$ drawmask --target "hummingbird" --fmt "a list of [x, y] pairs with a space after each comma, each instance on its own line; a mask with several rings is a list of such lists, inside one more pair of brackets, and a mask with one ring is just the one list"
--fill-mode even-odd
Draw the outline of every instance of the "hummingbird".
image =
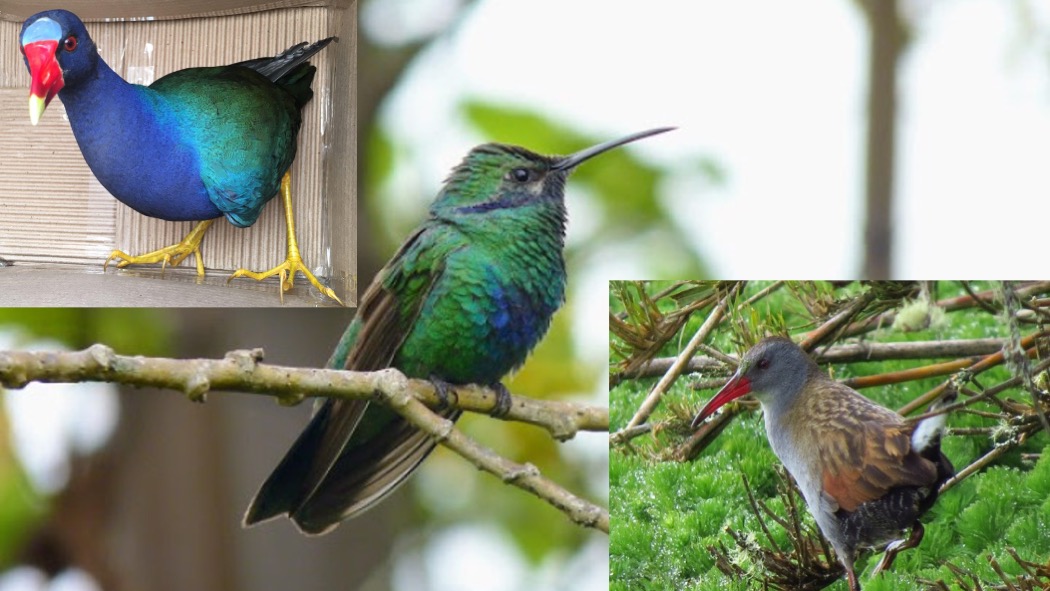
[[[379, 272], [362, 297], [356, 318], [346, 329], [326, 367], [369, 372], [394, 367], [410, 378], [429, 379], [444, 400], [450, 385], [475, 384], [491, 386], [498, 394], [497, 411], [509, 409], [509, 394], [500, 379], [520, 367], [549, 328], [553, 314], [564, 303], [566, 280], [564, 252], [567, 217], [564, 194], [567, 177], [582, 163], [613, 148], [674, 129], [665, 127], [639, 132], [564, 156], [544, 156], [518, 146], [492, 143], [476, 146], [453, 170], [430, 207], [428, 217], [410, 234], [393, 257]], [[436, 442], [385, 406], [364, 400], [326, 400], [318, 406], [308, 425], [250, 503], [244, 519], [245, 527], [286, 514], [304, 534], [320, 535], [377, 504], [404, 482], [435, 447]], [[436, 412], [454, 422], [461, 411], [446, 407]]]
[[[887, 549], [874, 573], [887, 569], [898, 552], [919, 545], [925, 532], [919, 518], [933, 505], [941, 485], [955, 473], [952, 464], [939, 447], [946, 418], [941, 413], [914, 424], [907, 424], [901, 415], [873, 402], [847, 386], [828, 377], [802, 348], [786, 337], [768, 337], [747, 351], [730, 381], [698, 412], [691, 425], [695, 429], [722, 405], [751, 392], [762, 406], [767, 436], [773, 450], [797, 484], [821, 532], [831, 544], [845, 570], [850, 591], [861, 591], [853, 565], [861, 548]], [[946, 397], [933, 405], [932, 410], [949, 401]], [[911, 535], [901, 539], [902, 532], [911, 527]]]

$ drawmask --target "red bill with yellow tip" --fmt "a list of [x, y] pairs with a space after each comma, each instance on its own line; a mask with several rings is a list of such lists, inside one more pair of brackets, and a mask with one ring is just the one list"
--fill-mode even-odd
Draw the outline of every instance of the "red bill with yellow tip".
[[30, 118], [33, 125], [37, 124], [42, 113], [53, 98], [65, 86], [61, 68], [56, 58], [58, 40], [39, 40], [25, 44], [23, 48], [30, 71], [31, 77], [31, 83], [29, 103], [30, 111]]

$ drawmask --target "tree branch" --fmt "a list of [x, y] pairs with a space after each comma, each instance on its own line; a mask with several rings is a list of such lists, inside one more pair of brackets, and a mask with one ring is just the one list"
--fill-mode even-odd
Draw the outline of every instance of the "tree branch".
[[[866, 342], [837, 344], [817, 352], [814, 357], [816, 361], [824, 363], [849, 363], [863, 361], [878, 361], [908, 359], [946, 358], [967, 357], [992, 354], [1001, 350], [1007, 340], [994, 338], [962, 339], [955, 341]], [[682, 372], [726, 372], [727, 365], [722, 360], [707, 356], [697, 356], [689, 360]], [[630, 378], [653, 377], [664, 374], [676, 359], [668, 357], [652, 359], [638, 369]]]
[[609, 514], [607, 510], [577, 497], [552, 481], [543, 477], [533, 464], [518, 464], [506, 459], [464, 435], [453, 426], [453, 422], [436, 415], [414, 396], [407, 386], [379, 392], [391, 408], [415, 426], [435, 438], [438, 442], [472, 462], [476, 467], [499, 477], [504, 481], [538, 496], [563, 512], [574, 522], [585, 527], [594, 527], [609, 534]]
[[[152, 387], [182, 391], [190, 400], [202, 402], [210, 390], [227, 390], [274, 396], [283, 404], [296, 404], [308, 397], [378, 400], [479, 468], [539, 497], [564, 512], [576, 523], [609, 533], [609, 518], [607, 510], [577, 497], [541, 475], [533, 465], [514, 463], [472, 440], [427, 408], [442, 405], [432, 385], [426, 381], [407, 378], [395, 369], [367, 372], [285, 367], [262, 364], [262, 349], [231, 351], [222, 359], [176, 359], [118, 355], [109, 347], [97, 344], [81, 352], [51, 351], [40, 352], [0, 351], [0, 387], [21, 388], [31, 383], [110, 382], [139, 387]], [[537, 400], [513, 395], [510, 410], [500, 418], [543, 426], [558, 440], [569, 440], [579, 431], [608, 431], [608, 409], [565, 401]], [[464, 410], [491, 414], [496, 408], [496, 395], [491, 389], [473, 385], [453, 387], [454, 398], [448, 405]]]
[[[297, 368], [262, 364], [262, 349], [232, 351], [222, 359], [175, 359], [117, 355], [108, 347], [96, 344], [85, 350], [76, 352], [56, 351], [40, 352], [0, 351], [0, 386], [20, 388], [31, 382], [67, 383], [72, 382], [110, 382], [139, 387], [152, 387], [182, 391], [193, 401], [202, 401], [210, 390], [227, 390], [275, 396], [282, 404], [293, 405], [308, 397], [372, 399], [376, 392], [387, 393], [395, 389], [406, 388], [426, 405], [437, 408], [441, 403], [432, 384], [426, 380], [400, 379], [391, 376], [397, 371], [359, 372], [313, 368]], [[511, 410], [502, 418], [544, 427], [559, 441], [571, 439], [579, 431], [608, 431], [608, 409], [566, 401], [538, 400], [513, 395]], [[454, 387], [456, 398], [449, 406], [473, 412], [490, 414], [496, 408], [496, 395], [491, 389], [475, 385]]]

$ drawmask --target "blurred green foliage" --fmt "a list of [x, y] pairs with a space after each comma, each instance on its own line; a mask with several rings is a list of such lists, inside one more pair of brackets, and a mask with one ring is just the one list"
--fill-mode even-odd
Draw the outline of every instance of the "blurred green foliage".
[[27, 537], [36, 525], [42, 521], [47, 512], [47, 503], [33, 488], [15, 456], [10, 437], [10, 426], [5, 415], [0, 420], [0, 568], [5, 568], [13, 564], [22, 548]]
[[145, 355], [163, 355], [169, 351], [169, 342], [174, 328], [170, 315], [156, 309], [110, 308], [0, 308], [0, 327], [9, 327], [31, 337], [53, 339], [61, 342], [72, 348], [83, 348], [95, 343], [103, 343], [115, 349], [117, 353]]
[[[88, 309], [0, 308], [0, 330], [14, 337], [18, 347], [42, 340], [58, 341], [73, 349], [83, 348], [95, 343], [103, 343], [114, 348], [118, 353], [150, 355], [163, 355], [169, 353], [172, 328], [169, 314], [151, 309]], [[23, 548], [26, 538], [47, 517], [49, 501], [34, 489], [18, 461], [11, 443], [9, 421], [6, 414], [0, 418], [0, 569], [13, 565]]]
[[[611, 450], [611, 590], [616, 591], [651, 589], [760, 589], [761, 566], [749, 563], [725, 529], [759, 533], [759, 525], [747, 502], [741, 475], [746, 474], [756, 495], [777, 510], [775, 467], [780, 464], [768, 446], [760, 410], [737, 417], [693, 462], [665, 460], [666, 452], [688, 437], [691, 417], [713, 394], [713, 390], [696, 391], [689, 383], [708, 376], [683, 376], [678, 379], [650, 420], [657, 430]], [[926, 518], [926, 536], [920, 547], [903, 553], [884, 577], [870, 579], [870, 570], [878, 560], [861, 560], [861, 581], [866, 591], [920, 588], [920, 581], [944, 581], [951, 589], [960, 588], [945, 561], [974, 573], [986, 584], [1003, 585], [987, 559], [992, 556], [1008, 575], [1018, 575], [1021, 569], [1005, 550], [1014, 547], [1023, 559], [1045, 563], [1050, 555], [1050, 454], [1043, 453], [1049, 439], [1041, 432], [1019, 448], [1005, 454], [990, 467], [965, 480], [941, 496]], [[940, 340], [1008, 336], [1008, 327], [1001, 317], [975, 308], [948, 313], [944, 329], [901, 332], [887, 326], [866, 337], [880, 342]], [[794, 333], [814, 328], [812, 317], [790, 288], [783, 288], [743, 314], [742, 322], [764, 325], [774, 316]], [[625, 380], [610, 392], [611, 430], [616, 431], [628, 422], [658, 378]], [[987, 436], [948, 435], [942, 448], [958, 470], [991, 450], [996, 444]], [[890, 408], [897, 408], [941, 382], [943, 378], [930, 379], [864, 390], [863, 394]], [[889, 372], [928, 364], [923, 359], [835, 365], [831, 368], [837, 378]], [[718, 570], [707, 546], [723, 544], [755, 578], [733, 581]], [[739, 352], [744, 348], [735, 346], [732, 318], [717, 329], [709, 342], [720, 350]], [[949, 428], [986, 427], [996, 424], [994, 419], [956, 412], [949, 417]], [[1010, 377], [1005, 368], [1000, 367], [979, 376], [985, 387]], [[694, 315], [680, 333], [688, 340], [707, 315], [706, 311]], [[957, 284], [941, 281], [940, 298], [964, 294]], [[675, 356], [684, 342], [681, 338], [666, 343], [659, 356]], [[621, 313], [632, 304], [610, 297], [612, 313]], [[1030, 402], [1029, 394], [1015, 389], [1005, 397]], [[757, 282], [748, 285], [745, 296], [756, 292], [769, 283]], [[646, 288], [651, 295], [667, 285], [655, 283]], [[1042, 454], [1034, 465], [1021, 454]], [[844, 580], [828, 588], [846, 590]], [[989, 288], [991, 283], [975, 283], [977, 289]], [[980, 410], [993, 410], [997, 407], [976, 405]], [[855, 284], [842, 293], [856, 293]], [[675, 307], [662, 301], [661, 308]], [[814, 524], [806, 511], [805, 521]], [[614, 355], [612, 365], [622, 360]]]

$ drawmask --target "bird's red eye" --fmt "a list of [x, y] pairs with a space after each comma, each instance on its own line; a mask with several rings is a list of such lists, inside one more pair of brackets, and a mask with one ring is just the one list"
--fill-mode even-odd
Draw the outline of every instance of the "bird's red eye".
[[70, 36], [65, 39], [63, 45], [64, 49], [68, 52], [74, 51], [77, 47], [78, 42], [75, 36]]

